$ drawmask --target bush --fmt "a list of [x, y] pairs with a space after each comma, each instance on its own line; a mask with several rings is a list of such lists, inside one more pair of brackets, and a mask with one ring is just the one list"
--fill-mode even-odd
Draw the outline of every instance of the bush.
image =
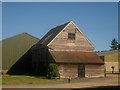
[[54, 78], [59, 76], [58, 70], [58, 66], [56, 64], [52, 63], [51, 63], [48, 68], [47, 77], [49, 79]]

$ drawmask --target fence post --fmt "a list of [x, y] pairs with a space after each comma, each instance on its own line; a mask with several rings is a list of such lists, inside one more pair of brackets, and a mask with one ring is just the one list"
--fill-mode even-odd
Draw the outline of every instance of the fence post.
[[68, 78], [68, 83], [70, 83], [71, 82], [71, 78], [69, 76]]

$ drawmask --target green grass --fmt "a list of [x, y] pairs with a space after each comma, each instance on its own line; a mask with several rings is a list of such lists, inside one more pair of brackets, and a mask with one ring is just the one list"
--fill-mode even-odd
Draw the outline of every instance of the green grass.
[[10, 75], [3, 75], [2, 78], [2, 84], [5, 85], [11, 85], [18, 84], [16, 85], [21, 84], [53, 84], [63, 82], [62, 80], [58, 79], [46, 79], [45, 77], [41, 77], [27, 76], [19, 76], [21, 75], [18, 76], [14, 75], [16, 76]]

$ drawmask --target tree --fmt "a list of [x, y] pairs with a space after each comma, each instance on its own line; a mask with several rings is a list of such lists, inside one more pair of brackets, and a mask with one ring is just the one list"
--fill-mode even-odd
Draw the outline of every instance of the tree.
[[118, 48], [118, 43], [116, 39], [114, 38], [111, 42], [111, 46], [109, 46], [113, 49], [111, 50], [117, 50]]
[[51, 63], [48, 68], [47, 77], [47, 78], [51, 79], [53, 77], [57, 77], [59, 75], [58, 70], [58, 66], [56, 64], [52, 63]]
[[118, 49], [120, 49], [120, 44], [118, 44]]

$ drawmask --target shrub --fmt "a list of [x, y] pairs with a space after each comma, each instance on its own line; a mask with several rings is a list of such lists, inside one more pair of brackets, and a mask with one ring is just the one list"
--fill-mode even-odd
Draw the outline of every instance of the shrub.
[[51, 79], [52, 78], [59, 76], [58, 70], [58, 66], [56, 64], [52, 63], [50, 64], [49, 65], [47, 74], [47, 78]]

